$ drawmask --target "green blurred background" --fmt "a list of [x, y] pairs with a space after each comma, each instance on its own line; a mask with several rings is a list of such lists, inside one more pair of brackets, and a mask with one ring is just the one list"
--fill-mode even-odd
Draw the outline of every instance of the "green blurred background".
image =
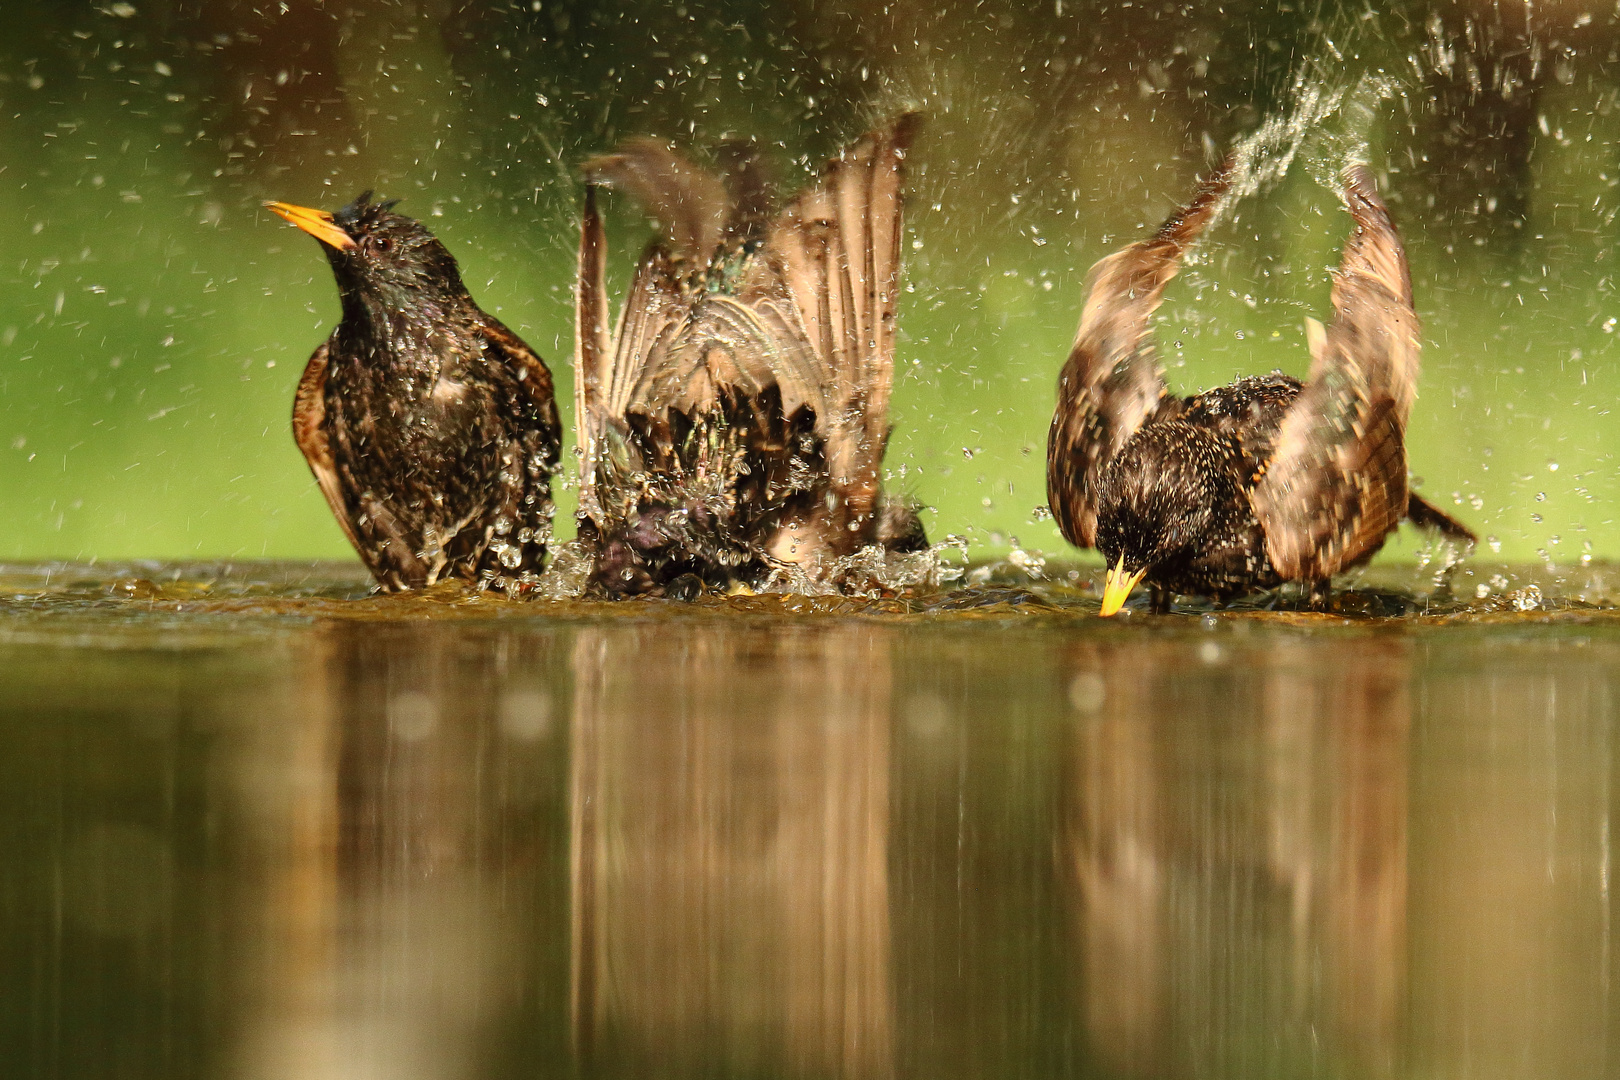
[[[1408, 442], [1421, 489], [1478, 528], [1503, 558], [1572, 560], [1620, 555], [1612, 408], [1617, 381], [1614, 216], [1620, 205], [1619, 35], [1614, 14], [1573, 4], [1295, 5], [860, 3], [288, 3], [11, 4], [0, 74], [0, 558], [340, 557], [350, 554], [290, 439], [287, 414], [302, 366], [336, 319], [336, 292], [316, 244], [258, 208], [266, 197], [332, 208], [371, 187], [428, 221], [460, 258], [474, 295], [546, 355], [570, 414], [571, 304], [579, 161], [629, 135], [649, 133], [705, 148], [728, 134], [757, 135], [775, 149], [783, 181], [794, 184], [843, 141], [903, 106], [929, 114], [914, 160], [891, 463], [893, 482], [927, 502], [932, 535], [965, 535], [978, 551], [1066, 548], [1036, 508], [1045, 501], [1043, 450], [1056, 376], [1072, 334], [1089, 263], [1158, 223], [1226, 145], [1254, 139], [1269, 182], [1214, 231], [1160, 313], [1170, 378], [1188, 390], [1274, 367], [1304, 374], [1303, 316], [1327, 317], [1328, 276], [1348, 223], [1328, 182], [1347, 151], [1365, 145], [1407, 240], [1425, 332], [1424, 376]], [[614, 223], [621, 283], [648, 227], [621, 207]]]

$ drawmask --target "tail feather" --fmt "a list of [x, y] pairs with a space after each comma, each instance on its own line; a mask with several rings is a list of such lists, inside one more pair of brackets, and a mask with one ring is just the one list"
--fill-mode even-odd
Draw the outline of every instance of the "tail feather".
[[1477, 542], [1477, 537], [1469, 528], [1415, 493], [1409, 492], [1405, 519], [1418, 528], [1438, 532], [1446, 538], [1473, 547]]

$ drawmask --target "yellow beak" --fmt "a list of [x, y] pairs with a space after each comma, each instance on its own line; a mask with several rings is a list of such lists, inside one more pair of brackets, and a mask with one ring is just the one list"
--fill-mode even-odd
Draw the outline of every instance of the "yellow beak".
[[1124, 560], [1122, 556], [1116, 566], [1107, 571], [1104, 593], [1099, 614], [1104, 617], [1113, 616], [1121, 609], [1131, 592], [1145, 574], [1145, 568], [1132, 574], [1127, 574], [1124, 570]]
[[356, 247], [355, 241], [335, 223], [333, 215], [327, 212], [280, 202], [265, 202], [266, 207], [286, 220], [327, 245], [343, 250]]

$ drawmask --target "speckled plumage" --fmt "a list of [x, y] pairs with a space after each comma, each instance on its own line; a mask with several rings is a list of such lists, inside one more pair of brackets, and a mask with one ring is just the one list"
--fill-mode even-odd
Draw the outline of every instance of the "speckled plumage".
[[1365, 167], [1346, 170], [1346, 199], [1356, 224], [1334, 285], [1335, 322], [1311, 333], [1312, 371], [1306, 384], [1280, 373], [1249, 378], [1185, 399], [1171, 395], [1155, 360], [1150, 319], [1185, 250], [1213, 214], [1228, 185], [1223, 169], [1152, 237], [1100, 261], [1092, 270], [1076, 343], [1062, 373], [1048, 447], [1048, 495], [1059, 528], [1072, 544], [1097, 548], [1125, 580], [1139, 573], [1153, 591], [1155, 609], [1167, 609], [1172, 593], [1229, 599], [1291, 581], [1305, 582], [1319, 603], [1333, 574], [1370, 559], [1403, 517], [1471, 545], [1470, 531], [1408, 490], [1403, 436], [1418, 371], [1418, 330], [1403, 249]]
[[455, 577], [496, 589], [519, 590], [538, 576], [549, 540], [553, 513], [550, 483], [558, 458], [560, 431], [550, 373], [537, 354], [472, 300], [447, 249], [418, 222], [369, 201], [369, 193], [334, 215], [304, 212], [313, 225], [299, 224], [321, 239], [337, 280], [342, 304], [342, 320], [312, 358], [300, 384], [294, 408], [294, 435], [337, 520], [381, 587], [392, 591], [426, 586]]
[[[916, 121], [909, 116], [864, 137], [827, 165], [818, 181], [774, 213], [752, 158], [733, 152], [728, 177], [711, 175], [657, 142], [642, 139], [590, 164], [580, 254], [576, 380], [582, 465], [580, 536], [592, 560], [592, 588], [601, 595], [687, 595], [697, 588], [761, 587], [773, 579], [837, 586], [839, 560], [872, 543], [904, 552], [927, 544], [913, 508], [882, 493], [880, 469], [889, 430], [904, 158]], [[604, 262], [606, 240], [597, 207], [597, 185], [603, 181], [631, 189], [666, 228], [640, 260], [617, 330], [609, 341]]]

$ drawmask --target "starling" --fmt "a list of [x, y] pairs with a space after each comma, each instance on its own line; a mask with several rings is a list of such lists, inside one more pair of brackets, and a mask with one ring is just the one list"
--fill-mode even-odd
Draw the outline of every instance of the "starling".
[[1151, 585], [1154, 611], [1167, 611], [1172, 593], [1225, 600], [1292, 581], [1308, 585], [1313, 607], [1324, 604], [1332, 575], [1370, 560], [1403, 518], [1471, 546], [1473, 533], [1409, 489], [1404, 434], [1419, 371], [1419, 328], [1403, 246], [1366, 167], [1353, 165], [1344, 172], [1345, 197], [1354, 225], [1332, 288], [1333, 325], [1306, 321], [1312, 364], [1307, 383], [1279, 373], [1251, 378], [1184, 399], [1170, 394], [1155, 358], [1150, 320], [1188, 247], [1212, 216], [1229, 183], [1225, 167], [1151, 237], [1103, 259], [1092, 268], [1075, 344], [1061, 375], [1048, 445], [1048, 492], [1051, 511], [1066, 540], [1101, 551], [1109, 565], [1101, 614], [1115, 614], [1139, 580]]
[[[754, 154], [732, 145], [723, 176], [700, 168], [661, 143], [640, 139], [588, 164], [577, 295], [576, 395], [582, 465], [579, 525], [582, 544], [592, 560], [591, 592], [611, 598], [638, 594], [688, 596], [704, 589], [823, 589], [849, 586], [852, 555], [865, 548], [904, 552], [927, 547], [915, 507], [882, 491], [880, 469], [889, 432], [904, 163], [918, 120], [910, 114], [860, 139], [824, 167], [817, 181], [776, 209]], [[602, 183], [629, 189], [664, 227], [637, 265], [617, 331], [609, 339], [604, 270], [606, 239], [597, 201]]]
[[320, 241], [335, 274], [342, 304], [341, 322], [311, 358], [297, 389], [293, 413], [293, 434], [339, 524], [383, 590], [397, 592], [458, 577], [488, 588], [520, 592], [537, 579], [550, 536], [553, 511], [549, 481], [558, 461], [560, 429], [550, 374], [542, 359], [511, 331], [476, 305], [461, 280], [457, 263], [442, 243], [417, 221], [393, 212], [393, 202], [371, 203], [369, 191], [335, 214], [276, 202], [266, 206]]

